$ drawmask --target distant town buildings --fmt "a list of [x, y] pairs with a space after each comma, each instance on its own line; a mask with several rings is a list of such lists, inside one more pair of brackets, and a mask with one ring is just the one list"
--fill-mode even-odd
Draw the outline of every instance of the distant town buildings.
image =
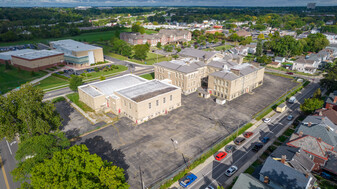
[[170, 82], [155, 80], [150, 81], [137, 76], [135, 75], [130, 74], [122, 76], [81, 86], [78, 88], [80, 100], [96, 111], [111, 111], [115, 114], [127, 117], [138, 124], [151, 119], [160, 115], [167, 114], [168, 112], [181, 106], [181, 89], [173, 85], [169, 84]]
[[329, 40], [330, 44], [337, 44], [337, 34], [333, 33], [326, 32], [328, 33], [323, 33], [327, 38]]
[[315, 9], [316, 7], [316, 3], [308, 3], [307, 5], [307, 9]]
[[63, 53], [64, 53], [64, 59], [68, 64], [73, 65], [76, 67], [89, 66], [92, 64], [105, 61], [104, 60], [103, 49], [100, 47], [95, 46], [79, 42], [69, 39], [65, 40], [62, 40], [50, 42], [50, 44], [51, 48]]
[[163, 45], [169, 44], [172, 43], [181, 43], [189, 41], [191, 41], [192, 35], [190, 31], [184, 30], [178, 30], [162, 29], [158, 32], [160, 33], [148, 34], [143, 34], [131, 32], [124, 32], [120, 34], [120, 39], [121, 39], [132, 45], [144, 44], [148, 43], [152, 46], [156, 46], [159, 42]]

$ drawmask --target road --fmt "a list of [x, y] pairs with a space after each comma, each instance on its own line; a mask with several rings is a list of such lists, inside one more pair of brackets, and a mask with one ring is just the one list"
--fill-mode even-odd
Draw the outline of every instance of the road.
[[[250, 164], [254, 162], [263, 152], [265, 150], [272, 144], [273, 140], [283, 133], [291, 123], [286, 118], [290, 113], [296, 118], [299, 114], [299, 107], [306, 97], [308, 99], [319, 86], [319, 83], [312, 83], [300, 93], [299, 92], [296, 96], [300, 103], [291, 104], [288, 110], [282, 113], [277, 113], [271, 117], [271, 122], [267, 124], [268, 123], [263, 123], [253, 131], [254, 135], [248, 139], [232, 153], [229, 153], [223, 160], [219, 162], [215, 160], [207, 165], [199, 171], [195, 172], [191, 171], [199, 178], [194, 182], [187, 188], [204, 188], [210, 185], [216, 188], [216, 186], [221, 185], [228, 187], [232, 183], [233, 179], [248, 168]], [[260, 143], [262, 138], [267, 136], [271, 139], [257, 154], [251, 150], [256, 143]], [[229, 177], [225, 176], [224, 173], [231, 165], [236, 165], [239, 169], [233, 176]]]
[[18, 148], [16, 141], [11, 143], [3, 139], [0, 143], [0, 152], [2, 163], [3, 164], [0, 163], [1, 170], [0, 171], [0, 188], [3, 189], [13, 189], [21, 187], [19, 182], [15, 182], [13, 181], [13, 177], [11, 176], [11, 172], [16, 166], [15, 154]]

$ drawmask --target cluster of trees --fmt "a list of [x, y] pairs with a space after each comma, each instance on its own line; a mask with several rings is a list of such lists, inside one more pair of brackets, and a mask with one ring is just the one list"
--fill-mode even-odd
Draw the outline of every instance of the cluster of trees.
[[140, 32], [138, 33], [144, 34], [145, 32], [145, 28], [139, 25], [140, 24], [135, 24], [133, 25], [132, 26], [131, 31], [134, 32]]
[[252, 37], [250, 36], [247, 37], [239, 36], [235, 33], [234, 33], [228, 37], [228, 40], [235, 42], [239, 42], [240, 45], [246, 45], [251, 43], [252, 41]]
[[324, 73], [324, 78], [320, 80], [320, 82], [321, 86], [325, 87], [328, 91], [332, 91], [337, 90], [337, 60], [335, 60], [334, 64], [333, 64], [327, 69], [325, 75]]
[[36, 88], [29, 84], [24, 84], [18, 91], [13, 91], [6, 96], [0, 96], [0, 138], [7, 137], [5, 138], [10, 141], [16, 137], [20, 137], [19, 147], [15, 157], [19, 161], [18, 166], [14, 169], [12, 173], [14, 180], [22, 183], [22, 188], [48, 188], [52, 187], [59, 188], [66, 188], [70, 187], [75, 188], [128, 188], [129, 186], [126, 182], [123, 169], [113, 165], [111, 162], [103, 161], [100, 157], [95, 154], [90, 154], [86, 145], [77, 145], [70, 147], [70, 143], [63, 132], [59, 131], [59, 127], [62, 125], [60, 116], [56, 111], [53, 103], [49, 101], [44, 102], [42, 101], [44, 93], [41, 89]]
[[111, 50], [112, 52], [125, 56], [129, 58], [133, 58], [144, 61], [147, 57], [147, 53], [148, 53], [150, 49], [150, 45], [148, 44], [144, 44], [132, 46], [123, 40], [120, 39], [116, 37], [114, 37], [110, 40]]
[[207, 42], [212, 43], [216, 43], [220, 41], [224, 43], [226, 38], [226, 36], [222, 33], [216, 32], [215, 34], [207, 33], [206, 34], [204, 30], [194, 30], [192, 33], [192, 37], [198, 44], [205, 45], [206, 43]]
[[330, 26], [325, 26], [321, 27], [321, 32], [329, 32], [337, 34], [337, 25], [328, 25]]
[[304, 103], [300, 105], [300, 110], [306, 114], [311, 114], [316, 110], [322, 108], [324, 102], [321, 98], [321, 91], [319, 87], [314, 93], [312, 98], [305, 99]]

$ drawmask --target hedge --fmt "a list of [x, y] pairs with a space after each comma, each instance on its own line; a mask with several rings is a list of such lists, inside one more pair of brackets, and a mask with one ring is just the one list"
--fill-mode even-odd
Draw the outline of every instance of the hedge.
[[61, 78], [61, 79], [70, 80], [70, 78], [66, 77], [66, 76], [54, 73], [50, 75], [52, 75], [53, 76]]

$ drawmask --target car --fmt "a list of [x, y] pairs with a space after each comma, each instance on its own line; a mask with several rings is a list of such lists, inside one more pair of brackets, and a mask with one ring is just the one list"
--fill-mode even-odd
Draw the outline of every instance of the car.
[[195, 181], [197, 178], [197, 176], [193, 174], [191, 174], [185, 177], [185, 178], [180, 181], [180, 185], [184, 188], [185, 188]]
[[216, 155], [215, 159], [219, 161], [226, 157], [227, 155], [227, 153], [225, 152], [220, 152]]
[[264, 137], [262, 140], [262, 141], [265, 145], [270, 139], [269, 137]]
[[225, 151], [228, 153], [232, 153], [231, 152], [235, 151], [235, 146], [233, 145], [228, 145], [225, 147]]
[[241, 145], [245, 140], [245, 138], [239, 137], [235, 139], [234, 143], [237, 145]]
[[270, 118], [266, 118], [263, 120], [265, 123], [268, 123], [272, 120]]
[[286, 74], [291, 75], [295, 74], [292, 72], [287, 72]]
[[233, 175], [238, 169], [235, 165], [233, 165], [225, 171], [225, 175], [229, 177]]
[[209, 186], [204, 189], [214, 189], [214, 187], [210, 186]]
[[288, 115], [287, 118], [287, 120], [291, 121], [293, 118], [293, 116], [292, 115]]
[[256, 143], [252, 149], [252, 151], [257, 152], [263, 147], [263, 144], [259, 143], [257, 145]]
[[246, 132], [244, 135], [245, 138], [248, 138], [252, 136], [253, 134], [253, 132]]

